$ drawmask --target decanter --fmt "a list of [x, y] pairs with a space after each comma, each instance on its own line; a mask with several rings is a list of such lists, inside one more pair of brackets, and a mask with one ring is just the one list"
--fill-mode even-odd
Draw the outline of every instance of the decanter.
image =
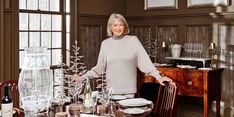
[[90, 80], [87, 76], [86, 81], [86, 83], [84, 91], [84, 109], [85, 113], [92, 113], [93, 109], [94, 102], [92, 96], [92, 90], [90, 84]]

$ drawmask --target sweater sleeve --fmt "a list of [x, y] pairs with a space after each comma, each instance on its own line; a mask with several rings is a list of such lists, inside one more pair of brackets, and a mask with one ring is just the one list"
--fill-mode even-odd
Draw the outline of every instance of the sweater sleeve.
[[137, 65], [140, 70], [141, 71], [154, 77], [157, 79], [162, 78], [162, 77], [159, 73], [159, 72], [154, 66], [149, 57], [149, 56], [142, 45], [138, 38], [136, 37], [137, 42], [136, 47], [137, 45]]
[[86, 77], [93, 78], [97, 78], [104, 74], [106, 70], [106, 50], [104, 42], [102, 42], [100, 50], [98, 57], [98, 60], [96, 66], [94, 66], [91, 70], [87, 71], [84, 75], [81, 76], [84, 78], [88, 78]]

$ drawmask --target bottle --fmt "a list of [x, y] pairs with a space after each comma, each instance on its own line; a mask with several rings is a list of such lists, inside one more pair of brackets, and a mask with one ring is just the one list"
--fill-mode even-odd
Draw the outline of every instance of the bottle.
[[84, 109], [85, 113], [92, 113], [93, 109], [94, 102], [92, 96], [92, 90], [90, 85], [90, 81], [89, 78], [86, 78], [86, 83], [84, 91]]
[[9, 92], [7, 84], [4, 88], [4, 96], [1, 101], [1, 107], [2, 113], [1, 111], [2, 117], [12, 117], [13, 115], [13, 103], [12, 99], [9, 95]]

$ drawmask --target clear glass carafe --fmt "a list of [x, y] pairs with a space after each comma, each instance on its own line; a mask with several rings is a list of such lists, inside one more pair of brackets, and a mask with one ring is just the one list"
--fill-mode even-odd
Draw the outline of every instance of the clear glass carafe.
[[50, 74], [49, 60], [48, 57], [47, 48], [39, 47], [33, 47], [31, 48], [25, 48], [25, 57], [24, 62], [21, 73], [20, 72], [19, 82], [18, 87], [19, 85], [19, 90], [22, 107], [24, 109], [25, 115], [26, 116], [34, 116], [42, 114], [42, 113], [47, 114], [53, 94], [52, 92], [53, 90], [53, 80]]

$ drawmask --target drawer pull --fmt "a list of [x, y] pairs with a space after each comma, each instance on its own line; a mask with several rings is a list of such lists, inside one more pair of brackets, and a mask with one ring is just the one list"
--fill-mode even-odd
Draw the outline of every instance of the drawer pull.
[[188, 81], [187, 85], [188, 84], [190, 86], [193, 84], [192, 81]]

